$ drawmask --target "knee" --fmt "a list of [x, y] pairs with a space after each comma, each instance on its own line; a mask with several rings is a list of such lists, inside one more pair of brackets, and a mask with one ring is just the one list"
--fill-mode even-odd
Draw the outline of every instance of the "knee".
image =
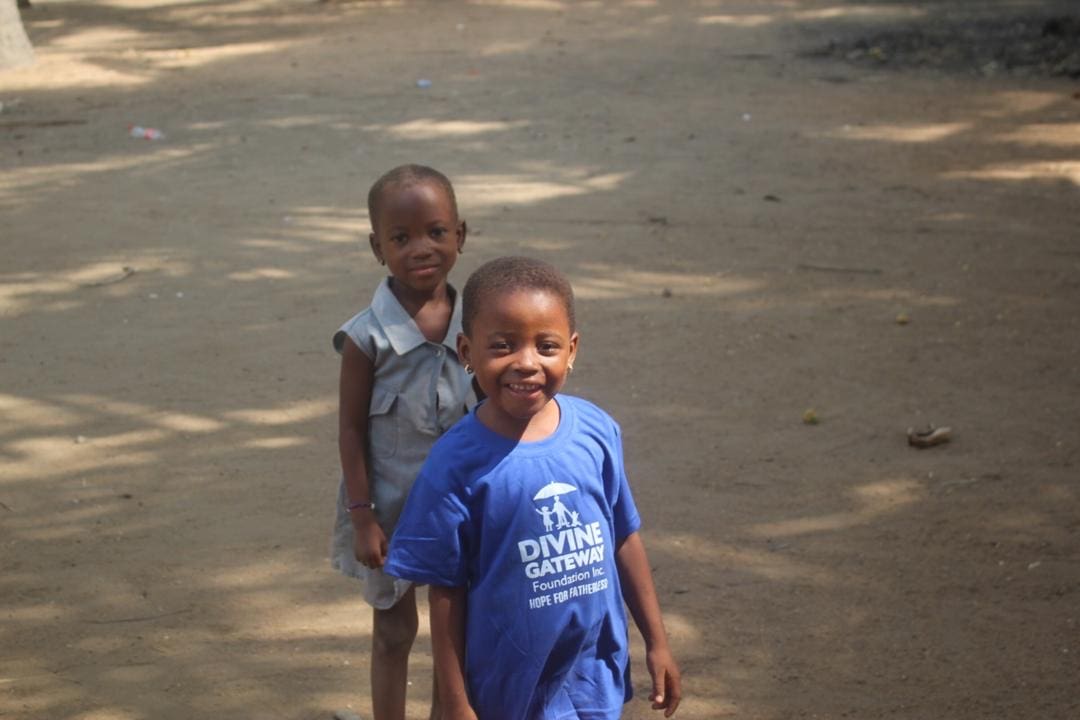
[[373, 636], [373, 643], [376, 651], [382, 654], [391, 655], [407, 655], [410, 651], [416, 636], [418, 627], [417, 614], [413, 612], [401, 611], [398, 607], [387, 611], [376, 611]]

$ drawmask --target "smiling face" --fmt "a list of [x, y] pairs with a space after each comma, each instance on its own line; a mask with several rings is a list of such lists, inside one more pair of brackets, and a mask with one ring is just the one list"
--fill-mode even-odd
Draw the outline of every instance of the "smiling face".
[[385, 264], [394, 278], [394, 292], [418, 296], [429, 295], [442, 288], [464, 244], [466, 232], [465, 224], [457, 217], [452, 200], [442, 186], [431, 180], [403, 184], [390, 185], [383, 190], [376, 214], [372, 219], [373, 231], [370, 236], [371, 248], [377, 259]]
[[527, 288], [494, 293], [485, 297], [470, 325], [470, 333], [459, 337], [459, 356], [474, 369], [477, 382], [488, 398], [477, 410], [477, 417], [489, 428], [502, 435], [529, 441], [543, 439], [557, 428], [559, 420], [558, 405], [550, 402], [563, 385], [576, 355], [578, 335], [572, 331], [565, 303], [558, 295], [548, 290]]

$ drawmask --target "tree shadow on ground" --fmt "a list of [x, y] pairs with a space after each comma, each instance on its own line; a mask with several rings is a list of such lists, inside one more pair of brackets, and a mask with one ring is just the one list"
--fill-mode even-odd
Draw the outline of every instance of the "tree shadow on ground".
[[[92, 64], [132, 80], [98, 87], [17, 85], [0, 185], [8, 262], [0, 275], [0, 512], [5, 623], [0, 709], [13, 717], [176, 717], [229, 714], [322, 718], [332, 708], [365, 703], [367, 616], [349, 585], [328, 573], [322, 557], [336, 475], [333, 445], [336, 365], [329, 332], [365, 302], [380, 270], [366, 258], [361, 200], [372, 177], [396, 163], [420, 158], [449, 172], [473, 231], [457, 277], [494, 255], [523, 252], [548, 258], [571, 274], [580, 302], [582, 357], [570, 391], [596, 399], [620, 419], [662, 601], [687, 677], [686, 718], [827, 716], [984, 717], [990, 708], [1050, 717], [1069, 707], [1076, 659], [1070, 613], [1077, 589], [1073, 472], [1077, 402], [1075, 308], [1075, 104], [1065, 86], [1004, 79], [938, 85], [902, 78], [904, 94], [840, 64], [806, 63], [776, 38], [834, 6], [807, 2], [728, 16], [681, 6], [517, 5], [286, 6], [270, 29], [220, 3], [215, 27], [202, 37], [197, 4], [150, 11], [81, 6], [95, 24], [135, 28], [133, 61], [113, 38], [80, 46]], [[955, 423], [957, 442], [925, 453], [904, 447], [905, 426], [930, 421]], [[42, 54], [88, 27], [85, 22], [31, 28]], [[126, 124], [161, 118], [165, 141], [132, 141]], [[418, 54], [391, 52], [421, 18], [431, 24]], [[208, 54], [147, 64], [140, 53], [198, 46]], [[427, 655], [420, 651], [412, 712], [423, 712]], [[79, 118], [83, 125], [34, 125], [55, 117]], [[825, 420], [817, 427], [799, 421], [809, 406]]]

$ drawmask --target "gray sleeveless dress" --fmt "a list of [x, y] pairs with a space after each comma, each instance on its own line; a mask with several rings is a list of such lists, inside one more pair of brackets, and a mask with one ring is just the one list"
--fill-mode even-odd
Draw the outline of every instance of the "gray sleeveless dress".
[[[370, 306], [347, 321], [333, 336], [333, 348], [341, 354], [347, 337], [374, 362], [375, 373], [369, 412], [368, 470], [377, 520], [390, 538], [409, 491], [433, 443], [475, 404], [470, 378], [457, 358], [456, 341], [461, 329], [461, 296], [451, 288], [456, 300], [446, 336], [440, 344], [428, 341], [391, 291], [388, 278], [383, 280], [376, 290]], [[338, 491], [337, 510], [331, 545], [331, 563], [340, 573], [363, 580], [365, 600], [377, 609], [389, 609], [408, 591], [411, 583], [362, 566], [354, 557], [354, 532], [346, 507], [348, 500], [343, 478]]]

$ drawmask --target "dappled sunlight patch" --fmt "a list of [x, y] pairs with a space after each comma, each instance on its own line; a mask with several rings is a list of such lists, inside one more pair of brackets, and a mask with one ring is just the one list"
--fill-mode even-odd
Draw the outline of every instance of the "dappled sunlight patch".
[[701, 632], [692, 622], [682, 615], [667, 609], [664, 613], [664, 624], [667, 630], [668, 637], [684, 646], [692, 646], [698, 644], [701, 639]]
[[942, 176], [948, 179], [964, 179], [990, 181], [1066, 181], [1080, 186], [1080, 160], [1062, 160], [1060, 161], [1043, 161], [1004, 163], [992, 165], [976, 170], [946, 172]]
[[[49, 435], [18, 440], [4, 444], [4, 452], [16, 459], [5, 462], [0, 484], [69, 476], [88, 471], [137, 466], [153, 462], [157, 456], [152, 453], [127, 452], [122, 455], [105, 454], [99, 451], [117, 449], [108, 445], [109, 438], [101, 438], [103, 444], [98, 450], [94, 449], [95, 440], [79, 444], [70, 436]], [[161, 436], [152, 432], [142, 436], [144, 442], [160, 440]]]
[[649, 547], [668, 553], [685, 561], [725, 568], [730, 571], [743, 572], [778, 581], [795, 581], [825, 585], [836, 581], [833, 573], [827, 569], [811, 565], [780, 554], [762, 550], [755, 550], [717, 542], [713, 540], [688, 534], [671, 533], [649, 535]]
[[992, 107], [979, 113], [984, 117], [1002, 118], [1035, 113], [1052, 107], [1061, 101], [1061, 95], [1057, 93], [1032, 91], [1008, 91], [998, 93], [983, 102], [990, 102]]
[[902, 124], [886, 124], [863, 126], [848, 126], [826, 133], [827, 137], [856, 140], [914, 144], [942, 141], [972, 128], [972, 123], [959, 122], [955, 123]]
[[295, 277], [295, 272], [281, 268], [263, 267], [244, 271], [234, 272], [227, 275], [228, 279], [241, 282], [246, 282], [262, 280], [269, 280], [290, 279]]
[[294, 402], [274, 408], [265, 408], [230, 411], [224, 414], [226, 418], [251, 425], [268, 426], [284, 425], [310, 421], [325, 417], [336, 413], [338, 406], [337, 397], [301, 402]]
[[903, 19], [910, 20], [923, 17], [927, 14], [927, 10], [907, 5], [894, 4], [874, 5], [852, 5], [838, 5], [810, 10], [799, 10], [789, 14], [795, 19], [807, 21], [847, 19], [870, 20], [896, 20]]
[[889, 514], [918, 502], [925, 498], [926, 490], [924, 483], [909, 479], [897, 479], [870, 483], [850, 489], [849, 494], [853, 498], [856, 509], [852, 510], [774, 522], [754, 524], [750, 531], [758, 537], [773, 538], [832, 532], [867, 524], [881, 516]]
[[441, 121], [429, 118], [422, 118], [390, 126], [370, 125], [363, 129], [370, 131], [380, 131], [400, 140], [426, 140], [459, 138], [507, 131], [530, 126], [530, 122], [525, 120], [515, 121], [467, 121], [463, 120]]
[[1, 426], [6, 432], [15, 428], [26, 429], [30, 426], [35, 430], [69, 427], [82, 419], [80, 415], [60, 406], [35, 399], [0, 393], [0, 419], [5, 424]]
[[292, 436], [281, 436], [277, 437], [258, 438], [247, 441], [243, 446], [255, 449], [275, 449], [294, 448], [312, 443], [312, 438]]
[[[124, 294], [132, 292], [132, 284], [122, 285], [123, 281], [138, 273], [134, 267], [115, 262], [95, 261], [82, 266], [50, 273], [36, 273], [26, 272], [0, 276], [0, 316], [15, 316], [33, 309], [39, 311], [76, 308], [83, 303], [70, 295], [95, 291], [113, 294]], [[165, 271], [168, 264], [158, 258], [140, 257], [137, 261], [139, 267], [146, 271]], [[47, 296], [68, 296], [50, 301]]]
[[661, 295], [665, 290], [672, 294], [724, 296], [747, 293], [762, 289], [765, 285], [761, 281], [710, 274], [655, 272], [613, 268], [609, 266], [597, 264], [584, 264], [582, 268], [593, 273], [587, 276], [576, 274], [570, 277], [577, 297], [590, 300], [650, 296]]
[[560, 12], [566, 10], [566, 4], [557, 0], [467, 0], [470, 5], [498, 7], [505, 7], [532, 10], [539, 10], [555, 12]]
[[1024, 145], [1035, 145], [1061, 147], [1080, 147], [1080, 123], [1055, 123], [1053, 124], [1030, 124], [1012, 132], [999, 134], [994, 137], [994, 141], [1013, 143]]
[[42, 164], [31, 167], [21, 167], [17, 173], [12, 172], [0, 173], [0, 204], [15, 205], [25, 202], [27, 197], [34, 197], [35, 188], [47, 187], [51, 193], [62, 188], [77, 189], [91, 177], [115, 173], [134, 175], [154, 172], [158, 166], [183, 161], [214, 150], [216, 145], [208, 143], [189, 144], [182, 147], [145, 143], [144, 152], [118, 154], [111, 157], [102, 156], [92, 162]]
[[775, 17], [771, 15], [759, 14], [737, 15], [725, 14], [723, 15], [712, 15], [699, 17], [696, 22], [700, 25], [720, 25], [739, 28], [758, 27], [775, 22]]
[[[367, 242], [367, 215], [366, 210], [344, 210], [340, 207], [314, 206], [309, 205], [290, 208], [282, 218], [285, 231], [292, 240], [286, 241], [277, 241], [261, 239], [252, 240], [247, 243], [255, 247], [272, 247], [280, 249], [272, 243], [279, 242], [294, 243], [298, 239], [322, 243], [341, 244], [362, 243], [366, 248]], [[305, 252], [310, 248], [302, 247]]]
[[76, 394], [60, 396], [66, 402], [100, 411], [105, 411], [114, 415], [130, 417], [152, 425], [179, 432], [198, 433], [207, 433], [222, 430], [225, 426], [218, 420], [192, 414], [157, 409], [136, 403], [114, 400], [100, 396]]
[[496, 57], [505, 55], [522, 54], [527, 52], [536, 46], [536, 42], [532, 40], [515, 41], [505, 40], [499, 40], [487, 44], [479, 50], [479, 55], [483, 57]]
[[518, 204], [525, 205], [564, 197], [577, 196], [615, 190], [631, 173], [612, 173], [596, 176], [575, 177], [576, 173], [564, 173], [561, 181], [541, 179], [520, 175], [465, 175], [455, 180], [456, 191], [463, 204], [473, 208], [485, 208], [493, 206]]

